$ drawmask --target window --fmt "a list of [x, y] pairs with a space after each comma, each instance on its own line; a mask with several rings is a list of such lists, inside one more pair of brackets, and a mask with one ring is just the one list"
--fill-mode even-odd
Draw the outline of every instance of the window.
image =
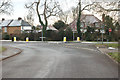
[[81, 23], [81, 27], [84, 27], [84, 23], [82, 21]]
[[95, 27], [100, 27], [100, 23], [95, 23]]
[[7, 27], [4, 27], [4, 32], [7, 32]]

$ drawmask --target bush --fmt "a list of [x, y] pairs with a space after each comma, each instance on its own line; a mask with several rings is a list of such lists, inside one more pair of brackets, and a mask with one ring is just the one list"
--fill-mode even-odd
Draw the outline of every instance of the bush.
[[87, 26], [87, 32], [85, 32], [84, 37], [85, 40], [88, 41], [97, 41], [98, 37], [99, 39], [100, 33], [101, 32], [95, 32], [95, 29], [97, 28], [93, 27]]
[[66, 28], [67, 26], [63, 21], [59, 20], [59, 21], [54, 23], [53, 26], [54, 27], [58, 30]]
[[62, 41], [65, 33], [63, 29], [60, 29], [58, 33], [56, 34], [59, 36], [56, 37], [58, 41]]
[[10, 38], [10, 36], [6, 33], [3, 34], [3, 39], [5, 40], [9, 40]]
[[46, 40], [50, 41], [54, 41], [58, 39], [57, 38], [58, 35], [56, 31], [49, 30], [47, 31], [46, 32]]
[[65, 32], [65, 36], [67, 39], [67, 41], [72, 41], [73, 39], [73, 33], [71, 29], [71, 28], [68, 27]]
[[46, 31], [46, 36], [48, 41], [63, 41], [63, 37], [67, 37], [67, 41], [71, 41], [73, 38], [73, 33], [71, 29], [71, 28], [68, 27], [65, 32], [64, 29], [60, 29], [59, 32], [48, 30], [50, 31]]
[[34, 41], [34, 33], [31, 31], [28, 35], [27, 38], [28, 36], [30, 41]]

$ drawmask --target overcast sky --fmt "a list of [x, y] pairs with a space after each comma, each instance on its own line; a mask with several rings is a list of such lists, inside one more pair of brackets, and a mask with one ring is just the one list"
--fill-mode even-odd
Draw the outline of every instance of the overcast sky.
[[[28, 1], [33, 1], [31, 0], [12, 0], [13, 6], [14, 11], [12, 15], [0, 15], [0, 20], [1, 18], [10, 19], [17, 19], [19, 17], [23, 18], [24, 20], [24, 18], [27, 14], [27, 9], [24, 8], [25, 3], [30, 2]], [[63, 7], [61, 8], [65, 11], [68, 10], [72, 7], [77, 5], [78, 4], [78, 0], [57, 0], [59, 1], [61, 6]], [[89, 3], [92, 1], [90, 0], [82, 0], [82, 2], [87, 3], [85, 2]], [[100, 1], [99, 0], [91, 0], [93, 1], [99, 1], [99, 3], [101, 1], [102, 1], [103, 0], [100, 0]], [[38, 24], [38, 20], [35, 20], [35, 23]], [[119, 1], [117, 0], [109, 0], [109, 1], [113, 1], [111, 2], [115, 1]], [[108, 1], [108, 0], [105, 0], [104, 0], [103, 1], [107, 1]]]
[[[27, 9], [24, 8], [25, 3], [30, 2], [28, 1], [33, 1], [31, 0], [12, 0], [13, 6], [14, 11], [12, 15], [0, 15], [0, 17], [4, 17], [8, 19], [13, 18], [24, 17], [26, 15]], [[63, 6], [60, 8], [63, 8], [63, 10], [67, 10], [71, 8], [71, 7], [76, 5], [77, 4], [76, 0], [72, 0], [72, 3], [71, 1], [70, 3], [71, 0], [57, 0], [61, 3], [59, 4]]]
[[[27, 14], [27, 9], [24, 8], [25, 3], [30, 2], [28, 1], [33, 1], [31, 0], [12, 0], [14, 12], [13, 11], [12, 15], [5, 15], [7, 14], [3, 15], [4, 14], [0, 15], [0, 20], [1, 18], [10, 19], [17, 19], [19, 17], [23, 18], [24, 20], [24, 18]], [[75, 6], [77, 2], [75, 1], [77, 0], [72, 0], [72, 3], [71, 0], [57, 0], [61, 3], [59, 4], [63, 6], [61, 7], [65, 10], [68, 10], [69, 9], [73, 6]], [[38, 20], [35, 20], [36, 24], [38, 23]]]

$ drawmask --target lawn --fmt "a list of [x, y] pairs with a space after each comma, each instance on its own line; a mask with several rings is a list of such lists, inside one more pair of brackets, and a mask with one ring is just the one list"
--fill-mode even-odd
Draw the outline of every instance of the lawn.
[[96, 46], [102, 46], [109, 47], [118, 48], [118, 44], [116, 43], [111, 43], [107, 44], [96, 44]]
[[0, 47], [0, 53], [6, 50], [6, 48], [4, 47]]
[[120, 63], [120, 54], [117, 53], [119, 52], [111, 52], [113, 53], [108, 53], [108, 55], [109, 55], [115, 60]]

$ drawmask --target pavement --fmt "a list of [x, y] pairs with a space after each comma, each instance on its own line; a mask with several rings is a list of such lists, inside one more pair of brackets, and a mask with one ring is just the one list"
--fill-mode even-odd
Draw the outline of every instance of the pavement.
[[99, 51], [102, 51], [100, 52], [106, 55], [112, 60], [116, 63], [119, 64], [119, 63], [115, 60], [109, 55], [107, 54], [109, 53], [118, 52], [118, 48], [110, 49], [106, 47], [102, 48], [98, 48]]
[[118, 49], [116, 48], [112, 50], [107, 48], [107, 47], [103, 48], [98, 48], [101, 52], [106, 54], [112, 52], [118, 52]]
[[18, 55], [5, 60], [2, 63], [2, 74], [3, 78], [118, 78], [118, 64], [117, 64], [114, 62], [104, 54], [99, 51], [93, 44], [73, 43], [56, 43], [38, 42], [33, 42], [27, 43], [19, 42], [15, 43], [11, 42], [3, 42], [3, 45], [18, 48], [22, 50], [21, 54]]
[[7, 47], [6, 51], [2, 52], [2, 56], [1, 54], [2, 57], [0, 57], [0, 61], [3, 60], [7, 59], [21, 53], [22, 51], [22, 50], [14, 47], [4, 46], [6, 49]]

